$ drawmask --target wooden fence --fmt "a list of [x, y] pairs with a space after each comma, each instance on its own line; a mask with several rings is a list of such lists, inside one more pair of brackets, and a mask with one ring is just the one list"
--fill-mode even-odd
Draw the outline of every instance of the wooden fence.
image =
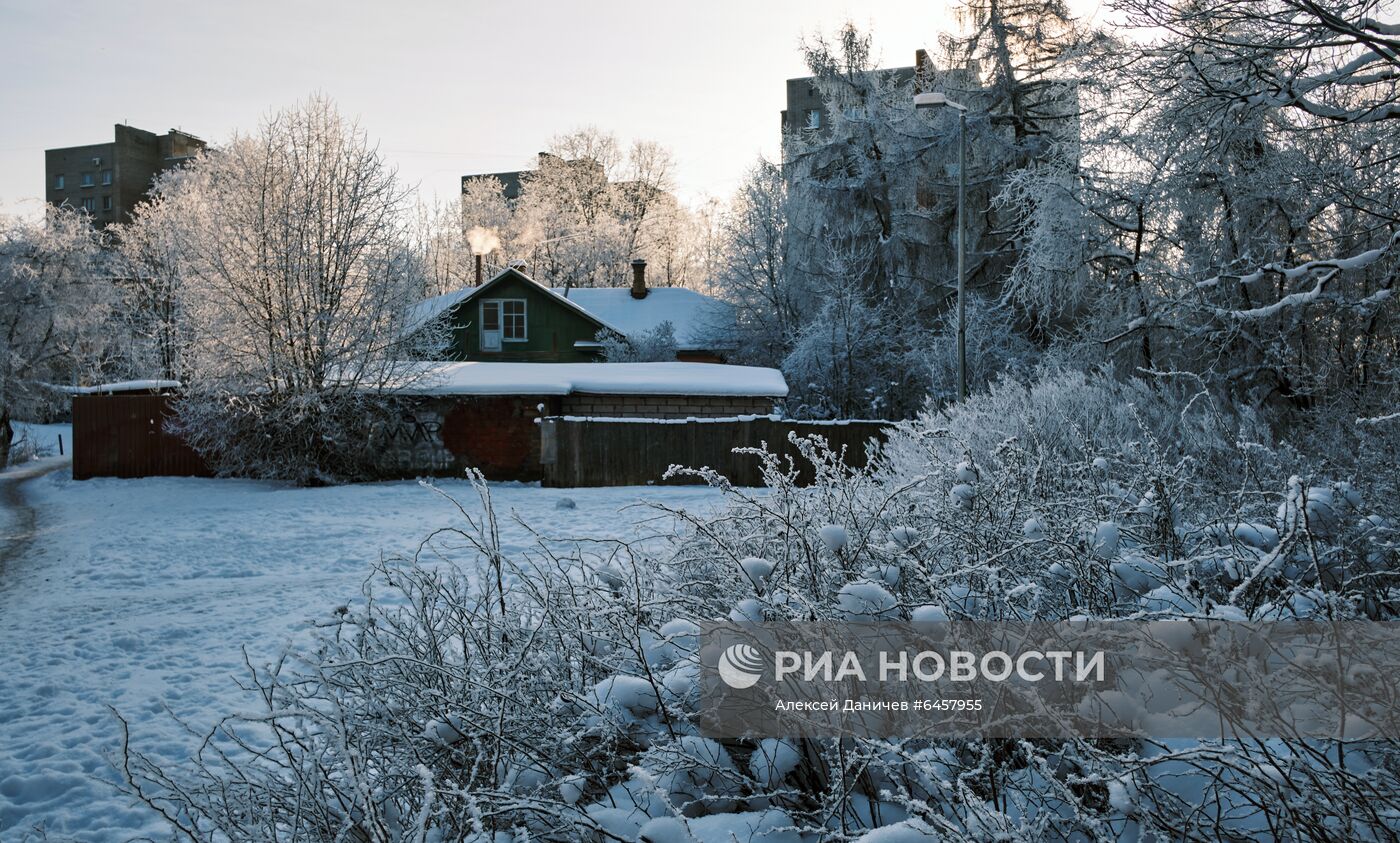
[[762, 486], [761, 463], [756, 455], [733, 453], [738, 448], [765, 446], [785, 458], [791, 456], [802, 471], [798, 482], [811, 482], [813, 471], [788, 438], [790, 431], [801, 437], [817, 434], [838, 451], [844, 446], [847, 464], [857, 468], [866, 464], [867, 444], [873, 439], [883, 441], [892, 423], [874, 421], [801, 422], [761, 416], [677, 421], [549, 417], [540, 420], [542, 484], [547, 487], [575, 487], [659, 484], [692, 484], [704, 481], [686, 476], [662, 480], [670, 465], [713, 468], [737, 486]]
[[[385, 441], [377, 446], [385, 457], [384, 478], [441, 474], [458, 475], [468, 466], [479, 468], [489, 479], [541, 479], [544, 486], [564, 487], [699, 483], [695, 477], [662, 478], [670, 465], [713, 468], [741, 487], [763, 485], [759, 458], [751, 454], [735, 454], [734, 449], [763, 446], [785, 458], [791, 456], [802, 471], [798, 482], [811, 482], [812, 470], [788, 438], [790, 433], [821, 436], [837, 451], [844, 447], [848, 465], [864, 466], [870, 440], [882, 440], [891, 423], [866, 421], [800, 422], [765, 416], [671, 420], [547, 416], [536, 421], [537, 405], [548, 405], [546, 398], [453, 398], [405, 408], [405, 423], [386, 432]], [[73, 397], [73, 477], [210, 476], [210, 469], [194, 450], [164, 428], [174, 396], [162, 395], [82, 395]]]
[[73, 436], [73, 477], [78, 480], [104, 476], [129, 478], [153, 476], [209, 476], [211, 472], [200, 456], [179, 437], [164, 430], [164, 422], [169, 413], [169, 395], [76, 395], [72, 400]]

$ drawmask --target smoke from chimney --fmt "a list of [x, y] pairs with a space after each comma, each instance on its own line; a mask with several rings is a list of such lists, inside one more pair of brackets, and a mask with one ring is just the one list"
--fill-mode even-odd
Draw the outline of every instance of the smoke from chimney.
[[500, 239], [494, 230], [476, 226], [467, 232], [466, 237], [471, 251], [479, 257], [490, 253], [502, 247]]

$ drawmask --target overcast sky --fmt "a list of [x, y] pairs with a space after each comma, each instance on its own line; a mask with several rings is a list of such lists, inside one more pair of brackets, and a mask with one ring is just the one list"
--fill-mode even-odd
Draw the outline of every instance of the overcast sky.
[[939, 35], [954, 25], [950, 5], [922, 0], [752, 0], [582, 2], [366, 0], [237, 0], [233, 2], [149, 2], [145, 0], [0, 0], [0, 210], [33, 213], [41, 206], [44, 148], [110, 141], [118, 121], [160, 133], [174, 126], [213, 142], [254, 129], [267, 110], [292, 104], [316, 90], [331, 96], [379, 141], [386, 158], [428, 197], [454, 195], [460, 175], [527, 167], [552, 135], [591, 124], [622, 138], [659, 140], [676, 155], [678, 192], [686, 199], [728, 195], [757, 155], [777, 156], [785, 79], [806, 74], [798, 48], [804, 35], [831, 31], [848, 19], [873, 31], [882, 66], [908, 65], [918, 47], [936, 50]]

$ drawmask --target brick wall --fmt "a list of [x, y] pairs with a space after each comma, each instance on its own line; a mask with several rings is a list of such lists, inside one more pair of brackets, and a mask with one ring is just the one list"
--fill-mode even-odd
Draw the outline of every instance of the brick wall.
[[379, 468], [385, 477], [409, 477], [425, 475], [461, 476], [467, 468], [479, 469], [488, 480], [537, 480], [541, 478], [539, 429], [535, 421], [541, 414], [539, 407], [544, 406], [546, 415], [557, 410], [557, 399], [543, 396], [509, 396], [455, 397], [421, 399], [403, 406], [399, 422], [385, 431], [376, 446], [380, 451]]
[[691, 417], [706, 418], [746, 415], [765, 415], [774, 412], [774, 398], [735, 396], [635, 396], [588, 394], [578, 393], [562, 398], [560, 414], [568, 416], [679, 419]]

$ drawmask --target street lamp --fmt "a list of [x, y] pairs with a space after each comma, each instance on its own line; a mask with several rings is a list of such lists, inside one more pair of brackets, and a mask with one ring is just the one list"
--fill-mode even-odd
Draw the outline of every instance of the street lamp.
[[922, 92], [914, 95], [915, 109], [952, 108], [958, 112], [958, 155], [959, 159], [958, 176], [956, 255], [957, 267], [957, 348], [958, 394], [959, 401], [966, 400], [968, 392], [966, 369], [965, 249], [966, 138], [966, 106], [950, 99], [942, 92]]

